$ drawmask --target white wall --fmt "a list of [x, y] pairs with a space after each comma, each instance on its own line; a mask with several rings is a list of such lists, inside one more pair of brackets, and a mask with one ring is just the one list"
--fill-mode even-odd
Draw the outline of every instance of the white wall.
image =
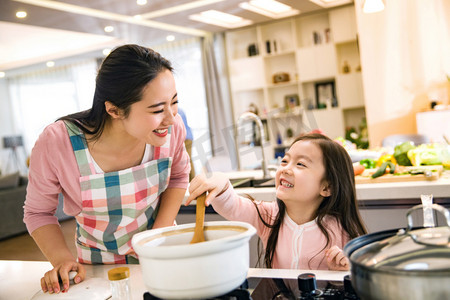
[[2, 166], [5, 167], [8, 158], [9, 152], [3, 148], [3, 142], [2, 137], [15, 134], [13, 126], [12, 111], [10, 104], [9, 98], [9, 94], [7, 88], [7, 79], [3, 78], [0, 78], [0, 171], [2, 170]]
[[[389, 134], [416, 133], [416, 113], [429, 108], [430, 104], [429, 96], [441, 88], [445, 89], [448, 84], [446, 76], [450, 74], [450, 0], [405, 0], [385, 1], [385, 11], [371, 14], [362, 13], [363, 0], [355, 0], [355, 6], [359, 36], [359, 41], [367, 118], [370, 142], [371, 146], [381, 145], [382, 138]], [[449, 99], [439, 99], [445, 103]]]

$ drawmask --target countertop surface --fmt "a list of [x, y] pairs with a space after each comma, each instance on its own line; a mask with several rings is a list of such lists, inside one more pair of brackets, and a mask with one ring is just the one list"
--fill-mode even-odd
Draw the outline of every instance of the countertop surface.
[[[51, 265], [49, 262], [33, 261], [22, 261], [0, 260], [0, 300], [30, 300], [40, 289], [40, 279], [46, 271], [51, 270]], [[260, 269], [250, 268], [248, 272], [248, 277], [262, 277], [295, 278], [302, 273], [310, 272], [314, 273], [319, 280], [328, 280], [341, 281], [345, 275], [349, 274], [349, 272], [316, 270], [291, 270], [269, 269]], [[143, 299], [143, 295], [146, 291], [140, 267], [139, 265], [127, 265], [130, 269], [130, 285], [132, 292], [132, 299]], [[86, 265], [85, 266], [87, 273], [87, 278], [101, 278], [107, 280], [107, 273], [109, 269], [126, 265]], [[61, 297], [55, 294], [55, 300]], [[63, 296], [70, 295], [70, 288], [69, 292]]]
[[[402, 199], [420, 199], [420, 194], [432, 194], [434, 198], [450, 198], [450, 171], [445, 171], [438, 180], [428, 181], [418, 181], [362, 184], [356, 184], [357, 199], [360, 201], [371, 200]], [[275, 198], [275, 188], [267, 187], [262, 188], [240, 188], [236, 189], [239, 194], [249, 194], [254, 198], [261, 201], [273, 201]], [[262, 171], [258, 170], [253, 171], [239, 171], [226, 173], [229, 179], [244, 178], [262, 178]]]

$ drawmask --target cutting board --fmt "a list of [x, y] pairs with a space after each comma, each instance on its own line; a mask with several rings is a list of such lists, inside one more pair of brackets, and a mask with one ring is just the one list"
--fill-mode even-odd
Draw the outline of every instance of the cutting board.
[[[422, 174], [413, 175], [409, 174], [399, 175], [389, 174], [385, 174], [382, 176], [375, 178], [370, 177], [377, 169], [367, 169], [360, 175], [355, 176], [355, 184], [378, 183], [403, 182], [412, 181], [431, 181], [438, 180], [443, 170], [443, 165], [434, 165], [432, 166], [408, 167], [401, 167], [405, 172], [412, 169], [423, 169], [434, 170], [429, 178]], [[396, 167], [399, 168], [399, 166]]]

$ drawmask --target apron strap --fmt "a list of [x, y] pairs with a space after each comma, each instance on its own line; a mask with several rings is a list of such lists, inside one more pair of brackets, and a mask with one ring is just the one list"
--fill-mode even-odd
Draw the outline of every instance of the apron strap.
[[88, 152], [88, 148], [85, 136], [81, 129], [73, 123], [68, 121], [63, 121], [65, 123], [72, 146], [78, 166], [81, 176], [88, 176], [94, 174], [96, 174], [94, 165], [91, 156]]

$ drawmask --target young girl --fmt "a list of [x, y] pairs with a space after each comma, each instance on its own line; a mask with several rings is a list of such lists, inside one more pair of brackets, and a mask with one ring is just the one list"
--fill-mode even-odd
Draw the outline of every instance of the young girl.
[[211, 204], [218, 213], [228, 219], [249, 222], [255, 227], [265, 249], [264, 263], [267, 268], [348, 270], [350, 264], [341, 249], [350, 240], [367, 232], [359, 215], [356, 201], [353, 169], [351, 160], [343, 147], [321, 134], [307, 134], [296, 139], [283, 159], [276, 173], [276, 192], [277, 200], [272, 202], [254, 202], [247, 198], [238, 196], [231, 186], [225, 174], [215, 173], [211, 176], [199, 175], [189, 184], [190, 195], [186, 201], [186, 205], [205, 191], [209, 192], [205, 205]]

